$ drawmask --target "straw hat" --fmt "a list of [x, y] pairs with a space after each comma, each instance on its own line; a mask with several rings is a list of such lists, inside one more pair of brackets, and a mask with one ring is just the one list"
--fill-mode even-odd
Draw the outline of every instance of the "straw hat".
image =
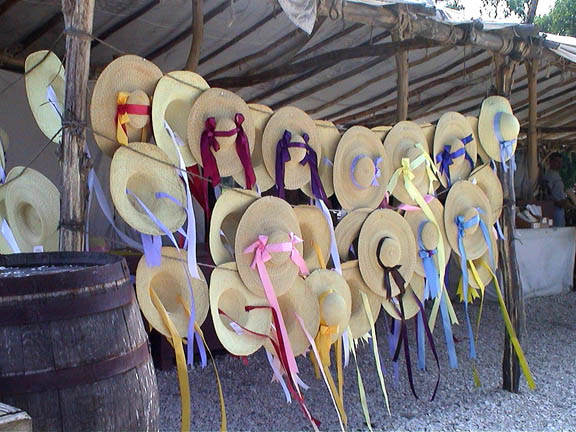
[[[255, 129], [251, 111], [247, 104], [241, 97], [230, 91], [218, 88], [213, 88], [207, 90], [196, 99], [188, 119], [188, 143], [193, 156], [199, 165], [203, 166], [201, 151], [201, 136], [204, 130], [207, 119], [212, 118], [216, 120], [215, 131], [229, 131], [236, 128], [235, 118], [236, 114], [241, 114], [244, 118], [242, 127], [246, 135], [251, 154], [254, 148], [255, 138]], [[220, 175], [224, 177], [239, 173], [244, 173], [244, 169], [237, 152], [235, 142], [237, 134], [227, 137], [216, 137], [217, 141], [220, 147], [218, 151], [212, 150], [216, 159]]]
[[376, 208], [381, 204], [386, 194], [386, 189], [392, 173], [392, 168], [388, 154], [378, 137], [373, 131], [361, 126], [352, 126], [342, 137], [337, 149], [334, 164], [334, 187], [336, 196], [343, 209], [350, 211], [360, 208]]
[[489, 163], [491, 160], [489, 156], [486, 153], [479, 139], [478, 130], [478, 118], [473, 116], [465, 116], [472, 129], [473, 136], [477, 144], [477, 153], [483, 163]]
[[[62, 116], [64, 112], [65, 84], [65, 69], [57, 55], [50, 51], [46, 50], [41, 50], [28, 55], [25, 62], [25, 80], [27, 97], [32, 112], [38, 126], [45, 136], [57, 142], [61, 140], [62, 132], [60, 130], [62, 126]], [[56, 98], [57, 109], [49, 102], [48, 92], [53, 92]]]
[[334, 271], [320, 269], [314, 271], [306, 279], [306, 284], [310, 287], [314, 294], [318, 298], [320, 313], [320, 324], [327, 326], [337, 326], [338, 329], [336, 333], [332, 334], [331, 341], [334, 344], [347, 328], [350, 322], [352, 303], [352, 299], [350, 289], [344, 277]]
[[432, 148], [434, 143], [434, 136], [436, 128], [437, 127], [433, 124], [429, 123], [422, 123], [424, 124], [420, 124], [420, 126], [425, 137], [428, 145], [428, 148]]
[[237, 226], [243, 214], [248, 207], [259, 198], [257, 192], [240, 189], [225, 189], [217, 200], [214, 206], [210, 222], [209, 241], [209, 246], [212, 259], [215, 265], [219, 265], [227, 262], [234, 261], [234, 248]]
[[[320, 161], [319, 174], [321, 180], [327, 197], [331, 197], [334, 193], [333, 172], [334, 161], [337, 148], [341, 135], [335, 124], [331, 122], [322, 120], [315, 120], [321, 147], [321, 151], [322, 157]], [[312, 192], [310, 182], [302, 187], [302, 191], [311, 198], [315, 198]]]
[[[258, 296], [265, 297], [264, 289], [257, 269], [250, 268], [254, 258], [254, 253], [244, 253], [245, 249], [258, 240], [259, 236], [264, 235], [268, 237], [268, 244], [287, 243], [291, 242], [290, 233], [294, 233], [297, 237], [302, 238], [298, 219], [292, 207], [284, 200], [274, 197], [265, 197], [257, 200], [247, 208], [238, 225], [235, 241], [235, 255], [239, 273], [245, 284], [251, 292]], [[290, 289], [299, 273], [299, 268], [290, 258], [291, 252], [272, 252], [270, 260], [265, 263], [267, 271], [277, 296], [281, 296]], [[302, 255], [303, 243], [296, 243], [295, 248]]]
[[[317, 334], [320, 323], [320, 309], [318, 301], [311, 288], [301, 277], [297, 277], [293, 285], [288, 292], [278, 298], [278, 301], [283, 319], [285, 324], [292, 350], [295, 356], [304, 355], [310, 344], [297, 319], [296, 314], [303, 319], [304, 326], [309, 334], [313, 336]], [[264, 345], [267, 350], [271, 352], [274, 350], [271, 342], [267, 340]]]
[[18, 166], [12, 169], [6, 178], [10, 180], [4, 187], [5, 205], [7, 218], [21, 252], [33, 252], [35, 246], [42, 246], [45, 251], [57, 251], [59, 238], [58, 230], [60, 219], [60, 194], [57, 188], [49, 179], [39, 172], [31, 168], [26, 168]]
[[[209, 294], [210, 298], [210, 310], [216, 333], [224, 348], [234, 355], [239, 356], [247, 356], [258, 350], [265, 342], [266, 338], [255, 335], [242, 329], [243, 328], [255, 333], [269, 335], [272, 321], [272, 314], [268, 303], [265, 298], [254, 295], [242, 282], [235, 263], [231, 262], [216, 267], [211, 275]], [[246, 306], [265, 306], [265, 308], [259, 308], [246, 311]]]
[[173, 167], [167, 155], [155, 145], [147, 143], [130, 143], [126, 146], [120, 147], [115, 153], [110, 166], [110, 191], [113, 202], [118, 212], [127, 224], [141, 233], [153, 235], [165, 235], [163, 231], [148, 215], [134, 197], [127, 193], [127, 189], [134, 193], [166, 228], [173, 232], [182, 226], [186, 218], [185, 210], [170, 199], [160, 199], [155, 196], [158, 192], [166, 193], [175, 198], [181, 203], [186, 203], [186, 194], [184, 184]]
[[492, 209], [492, 213], [490, 219], [490, 225], [495, 224], [501, 213], [503, 205], [503, 191], [501, 183], [496, 173], [492, 169], [489, 163], [487, 163], [475, 169], [470, 175], [468, 180], [480, 187], [480, 189], [484, 192], [490, 203]]
[[372, 128], [371, 127], [371, 131], [375, 133], [381, 141], [382, 143], [389, 132], [392, 128], [392, 126], [377, 126]]
[[357, 260], [343, 263], [342, 268], [343, 276], [349, 286], [351, 294], [351, 314], [349, 326], [351, 332], [352, 338], [359, 338], [365, 335], [371, 328], [371, 324], [366, 310], [364, 306], [364, 302], [362, 297], [362, 293], [367, 296], [373, 323], [375, 323], [378, 317], [381, 308], [382, 298], [371, 291], [364, 281], [361, 274]]
[[[482, 261], [492, 267], [490, 253], [488, 248], [485, 253], [478, 259], [473, 260], [476, 269], [481, 281], [485, 287], [492, 281], [492, 274], [482, 265]], [[490, 235], [491, 245], [494, 262], [494, 268], [491, 270], [495, 271], [498, 267], [499, 252], [498, 249], [497, 237], [494, 227], [490, 231]], [[472, 273], [470, 267], [468, 267], [468, 277], [470, 285], [475, 288], [479, 288], [475, 278]]]
[[[101, 73], [94, 87], [90, 108], [91, 125], [95, 132], [94, 137], [99, 148], [106, 154], [111, 157], [120, 145], [117, 141], [117, 125], [118, 97], [120, 92], [128, 94], [127, 104], [133, 104], [145, 106], [151, 106], [150, 99], [158, 82], [162, 77], [162, 72], [154, 63], [135, 55], [124, 55], [111, 62]], [[129, 122], [124, 125], [129, 142], [139, 142], [151, 139], [151, 121], [149, 115], [135, 114], [129, 114]]]
[[373, 210], [365, 208], [355, 210], [347, 214], [343, 219], [339, 221], [335, 229], [335, 235], [339, 256], [342, 261], [346, 261], [357, 258], [357, 249], [355, 258], [350, 254], [350, 250], [358, 238], [363, 224], [367, 217], [371, 214]]
[[[478, 122], [478, 133], [481, 144], [489, 157], [496, 161], [502, 162], [501, 146], [494, 127], [496, 115], [500, 115], [499, 124], [500, 131], [503, 141], [512, 141], [511, 154], [515, 151], [517, 143], [517, 138], [520, 131], [520, 124], [517, 118], [513, 114], [510, 103], [506, 98], [499, 96], [490, 96], [483, 101]], [[511, 157], [510, 153], [505, 161]]]
[[385, 311], [392, 317], [397, 320], [401, 320], [401, 317], [396, 310], [400, 311], [399, 301], [401, 299], [403, 303], [404, 315], [405, 319], [407, 320], [415, 316], [420, 310], [418, 304], [413, 296], [413, 292], [423, 305], [425, 287], [424, 278], [415, 274], [406, 288], [405, 294], [402, 296], [399, 295], [389, 300], [384, 299], [382, 305]]
[[8, 150], [10, 146], [10, 142], [9, 137], [7, 133], [4, 129], [0, 128], [0, 145], [4, 151], [4, 152]]
[[[317, 128], [313, 120], [303, 111], [295, 107], [283, 107], [274, 113], [268, 122], [264, 131], [262, 142], [262, 152], [264, 163], [268, 172], [276, 183], [277, 182], [275, 169], [276, 163], [276, 151], [278, 142], [282, 139], [285, 131], [291, 132], [291, 142], [295, 142], [304, 143], [303, 134], [307, 134], [309, 138], [308, 144], [317, 154], [319, 166], [323, 155]], [[289, 152], [291, 159], [285, 163], [285, 176], [284, 181], [286, 189], [291, 190], [299, 189], [310, 182], [311, 178], [310, 170], [309, 166], [300, 164], [300, 162], [307, 154], [306, 150], [301, 148], [290, 148]]]
[[[267, 106], [259, 104], [248, 104], [251, 113], [255, 128], [255, 139], [254, 146], [251, 157], [257, 184], [261, 192], [271, 189], [274, 185], [274, 181], [268, 172], [264, 164], [262, 154], [262, 139], [264, 130], [268, 121], [273, 114], [273, 110]], [[244, 173], [240, 172], [233, 175], [234, 180], [244, 188], [246, 184]]]
[[[388, 267], [400, 266], [398, 270], [407, 284], [411, 279], [416, 266], [416, 249], [414, 236], [410, 226], [402, 216], [390, 209], [380, 209], [374, 211], [365, 221], [361, 229], [358, 242], [358, 258], [361, 273], [366, 283], [371, 290], [382, 297], [386, 297], [387, 293], [384, 284], [384, 271], [382, 264]], [[399, 288], [391, 276], [392, 297], [398, 294]]]
[[[0, 184], [0, 224], [2, 221], [2, 219], [7, 220], [7, 216], [5, 198], [5, 193], [6, 187], [4, 184]], [[3, 235], [0, 235], [0, 254], [9, 254], [13, 253], [11, 248], [8, 243], [5, 239]]]
[[169, 157], [174, 164], [179, 165], [178, 154], [173, 141], [163, 122], [167, 122], [170, 127], [181, 139], [185, 145], [178, 147], [186, 166], [192, 166], [197, 163], [192, 154], [188, 145], [187, 136], [188, 117], [194, 102], [209, 86], [201, 76], [193, 72], [187, 71], [173, 71], [164, 76], [159, 80], [155, 90], [152, 106], [152, 124], [156, 143]]
[[[420, 228], [422, 226], [421, 236], [423, 245], [426, 250], [434, 250], [438, 248], [439, 240], [439, 235], [438, 231], [434, 225], [426, 216], [422, 210], [416, 211], [407, 211], [404, 216], [411, 228], [415, 240], [416, 250], [420, 250], [418, 239]], [[440, 229], [443, 240], [445, 256], [445, 261], [444, 266], [446, 265], [450, 257], [451, 248], [447, 238], [444, 223], [444, 208], [441, 202], [437, 198], [433, 198], [428, 204]], [[415, 273], [423, 277], [426, 276], [423, 264], [421, 259], [417, 259]], [[433, 257], [437, 269], [439, 269], [439, 257], [437, 252]]]
[[330, 256], [330, 244], [331, 240], [330, 233], [330, 227], [321, 209], [310, 205], [300, 205], [293, 208], [299, 223], [303, 241], [303, 257], [310, 272], [321, 267], [317, 257], [316, 251], [313, 245], [316, 244], [320, 249], [325, 263], [327, 263]]
[[[448, 166], [451, 183], [467, 178], [473, 168], [477, 158], [477, 145], [473, 135], [472, 128], [469, 123], [463, 115], [456, 112], [447, 112], [441, 116], [435, 129], [433, 151], [433, 158], [438, 169], [441, 170], [441, 164], [436, 157], [446, 151], [446, 147], [450, 145], [450, 153], [453, 154], [464, 149], [464, 153], [460, 156], [451, 158], [452, 165]], [[448, 174], [444, 171], [439, 179], [444, 187], [448, 186]], [[472, 163], [466, 158], [467, 154]]]
[[[461, 180], [453, 185], [449, 191], [446, 201], [444, 215], [445, 228], [449, 243], [456, 254], [460, 255], [460, 251], [458, 245], [458, 227], [456, 221], [457, 216], [462, 216], [466, 222], [479, 214], [481, 220], [489, 227], [492, 211], [490, 204], [486, 196], [479, 186], [475, 185], [469, 181]], [[482, 231], [479, 225], [475, 225], [466, 230], [463, 240], [463, 244], [466, 254], [466, 259], [477, 259], [486, 251], [488, 247], [484, 239]]]
[[173, 247], [163, 247], [161, 251], [162, 255], [161, 266], [147, 267], [145, 257], [140, 258], [136, 272], [136, 292], [139, 305], [144, 315], [151, 326], [170, 339], [171, 335], [160, 314], [152, 301], [150, 291], [154, 290], [181, 337], [187, 337], [190, 317], [184, 306], [190, 309], [191, 298], [190, 291], [190, 286], [192, 287], [195, 312], [195, 321], [200, 327], [207, 316], [209, 307], [208, 285], [199, 266], [198, 270], [201, 280], [195, 279], [189, 273], [186, 258], [186, 253], [179, 251]]

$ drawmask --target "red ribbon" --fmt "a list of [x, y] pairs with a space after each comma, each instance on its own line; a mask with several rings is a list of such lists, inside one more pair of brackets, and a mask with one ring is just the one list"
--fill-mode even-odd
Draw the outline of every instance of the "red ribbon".
[[[115, 123], [118, 124], [118, 118], [123, 115], [126, 114], [141, 115], [145, 115], [150, 116], [151, 112], [151, 105], [127, 104], [117, 104], [117, 110], [115, 118]], [[124, 132], [127, 132], [126, 126], [124, 123], [121, 125]]]
[[202, 176], [201, 168], [197, 165], [187, 167], [187, 171], [191, 174], [189, 183], [190, 191], [194, 197], [201, 206], [203, 210], [208, 221], [210, 220], [211, 210], [209, 205], [208, 192], [208, 182]]

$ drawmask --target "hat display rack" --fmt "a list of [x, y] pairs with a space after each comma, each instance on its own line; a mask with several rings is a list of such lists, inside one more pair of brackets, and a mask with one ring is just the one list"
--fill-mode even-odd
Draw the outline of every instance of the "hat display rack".
[[[418, 398], [414, 367], [437, 376], [431, 399], [435, 397], [440, 381], [439, 341], [446, 345], [449, 366], [459, 366], [451, 327], [458, 323], [448, 291], [448, 265], [452, 257], [461, 273], [458, 292], [464, 304], [470, 358], [477, 359], [474, 331], [467, 306], [478, 297], [482, 301], [486, 285], [493, 282], [498, 292], [496, 239], [501, 231], [497, 225], [502, 206], [502, 187], [493, 170], [496, 162], [512, 170], [519, 124], [507, 99], [492, 95], [484, 100], [477, 121], [455, 112], [442, 113], [435, 125], [407, 121], [371, 129], [358, 125], [344, 130], [327, 121], [316, 120], [297, 107], [270, 108], [248, 103], [227, 89], [211, 88], [200, 75], [185, 71], [162, 72], [152, 62], [134, 55], [116, 57], [101, 73], [91, 94], [91, 130], [100, 150], [110, 158], [110, 191], [114, 208], [128, 226], [140, 234], [140, 241], [129, 244], [144, 253], [136, 271], [136, 292], [143, 315], [175, 348], [182, 405], [182, 430], [190, 426], [190, 389], [186, 366], [192, 364], [196, 345], [203, 368], [210, 354], [200, 327], [210, 313], [220, 344], [233, 355], [244, 357], [265, 350], [273, 377], [288, 402], [295, 400], [315, 430], [320, 423], [306, 397], [300, 357], [308, 357], [317, 377], [323, 379], [342, 429], [346, 429], [346, 410], [342, 387], [351, 352], [355, 361], [360, 395], [364, 391], [357, 356], [360, 342], [370, 338], [380, 386], [390, 411], [375, 325], [376, 319], [386, 319], [392, 364], [397, 365], [402, 354], [411, 391]], [[0, 212], [3, 221], [0, 245], [3, 253], [53, 248], [59, 220], [58, 191], [34, 170], [14, 167], [1, 179]], [[63, 67], [51, 52], [32, 53], [26, 63], [46, 62], [25, 78], [28, 98], [39, 128], [52, 137], [61, 130], [61, 117], [56, 115], [63, 98]], [[212, 264], [198, 262], [194, 200], [204, 209]], [[111, 214], [106, 198], [91, 189], [105, 214]], [[216, 374], [225, 429], [224, 386]], [[426, 367], [426, 343], [434, 357], [435, 368]], [[202, 266], [213, 269], [210, 279], [204, 276]], [[411, 341], [409, 327], [416, 327], [416, 337]], [[443, 330], [434, 333], [438, 316]], [[207, 200], [215, 187], [215, 204]], [[301, 202], [290, 199], [297, 192]], [[532, 380], [526, 364], [525, 377]], [[369, 410], [360, 397], [364, 413]]]

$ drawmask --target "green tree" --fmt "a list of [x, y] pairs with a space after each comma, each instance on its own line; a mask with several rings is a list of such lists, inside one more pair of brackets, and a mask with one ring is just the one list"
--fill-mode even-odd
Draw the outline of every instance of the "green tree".
[[449, 8], [461, 11], [464, 10], [465, 7], [464, 6], [461, 2], [461, 0], [449, 0], [448, 2], [447, 0], [444, 6], [445, 6]]
[[576, 0], [556, 0], [555, 5], [548, 14], [536, 18], [535, 23], [539, 26], [542, 31], [550, 33], [568, 36], [576, 36]]

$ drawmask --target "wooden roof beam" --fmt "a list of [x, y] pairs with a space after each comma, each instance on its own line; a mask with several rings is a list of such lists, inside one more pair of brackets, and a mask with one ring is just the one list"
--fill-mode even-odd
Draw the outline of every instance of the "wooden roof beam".
[[57, 25], [63, 22], [63, 14], [59, 11], [39, 26], [34, 29], [27, 35], [16, 43], [17, 49], [15, 50], [17, 54], [21, 53], [27, 50], [31, 45], [42, 37], [51, 30]]
[[4, 14], [6, 12], [21, 1], [22, 0], [4, 0], [0, 5], [0, 15]]

